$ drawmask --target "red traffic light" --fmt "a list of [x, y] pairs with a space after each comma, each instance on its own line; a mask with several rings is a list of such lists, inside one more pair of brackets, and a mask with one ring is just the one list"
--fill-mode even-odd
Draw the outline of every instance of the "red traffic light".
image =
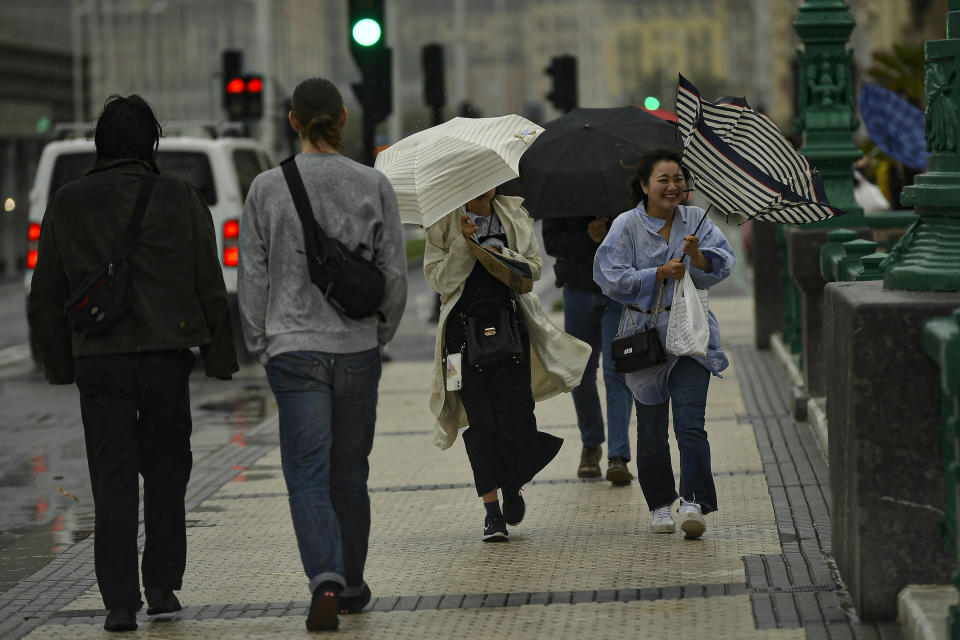
[[252, 93], [258, 93], [262, 92], [263, 88], [263, 83], [261, 78], [256, 76], [252, 77], [248, 77], [246, 85], [246, 91]]
[[226, 92], [232, 94], [239, 94], [244, 92], [245, 87], [245, 83], [243, 79], [239, 77], [235, 77], [230, 79], [226, 86]]

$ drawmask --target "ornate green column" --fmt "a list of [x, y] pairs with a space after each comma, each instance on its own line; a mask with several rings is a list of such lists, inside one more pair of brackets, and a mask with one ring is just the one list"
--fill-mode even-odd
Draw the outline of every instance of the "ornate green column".
[[[954, 554], [960, 554], [960, 455], [960, 308], [950, 316], [934, 318], [925, 323], [922, 339], [923, 350], [940, 366], [940, 386], [938, 394], [942, 418], [941, 431], [941, 450], [945, 459], [945, 505], [943, 521], [943, 539]], [[948, 637], [952, 640], [960, 640], [960, 606], [950, 606], [948, 617]], [[960, 589], [960, 570], [955, 570], [952, 577], [954, 585]]]
[[846, 215], [804, 227], [808, 228], [864, 225], [863, 211], [856, 203], [853, 192], [852, 165], [862, 154], [852, 141], [852, 134], [859, 126], [853, 95], [852, 66], [853, 51], [845, 48], [856, 23], [843, 0], [806, 0], [800, 7], [793, 25], [805, 48], [797, 51], [798, 71], [798, 112], [794, 127], [803, 133], [802, 152], [822, 175], [827, 196], [831, 204], [845, 211]]
[[928, 171], [916, 177], [915, 184], [904, 189], [901, 198], [903, 204], [914, 206], [918, 219], [892, 251], [885, 263], [884, 288], [891, 289], [942, 291], [960, 291], [960, 155], [957, 150], [960, 139], [960, 36], [960, 0], [949, 0], [949, 11], [947, 15], [947, 39], [926, 42], [925, 49], [926, 138], [928, 150], [932, 152], [928, 159]]

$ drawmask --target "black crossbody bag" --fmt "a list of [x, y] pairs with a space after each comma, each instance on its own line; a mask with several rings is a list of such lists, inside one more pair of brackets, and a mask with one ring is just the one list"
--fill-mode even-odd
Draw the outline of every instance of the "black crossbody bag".
[[373, 261], [364, 257], [366, 247], [362, 243], [352, 251], [339, 240], [326, 234], [315, 218], [300, 174], [293, 156], [280, 164], [304, 230], [305, 250], [310, 278], [331, 304], [347, 317], [361, 319], [375, 315], [382, 317], [379, 308], [385, 294], [385, 277]]
[[611, 344], [611, 353], [617, 373], [629, 373], [639, 371], [659, 364], [665, 361], [665, 352], [660, 340], [656, 320], [661, 308], [662, 298], [666, 279], [663, 279], [653, 312], [654, 316], [654, 324], [652, 328], [640, 331], [630, 315], [630, 320], [637, 332], [626, 336], [620, 336], [623, 325], [623, 314], [630, 313], [629, 305], [624, 305], [616, 337]]
[[115, 327], [131, 306], [132, 259], [142, 220], [156, 180], [156, 175], [151, 172], [145, 176], [139, 189], [133, 214], [125, 235], [124, 245], [119, 251], [97, 265], [76, 287], [64, 303], [64, 309], [68, 324], [72, 331], [88, 336], [97, 336], [105, 334]]

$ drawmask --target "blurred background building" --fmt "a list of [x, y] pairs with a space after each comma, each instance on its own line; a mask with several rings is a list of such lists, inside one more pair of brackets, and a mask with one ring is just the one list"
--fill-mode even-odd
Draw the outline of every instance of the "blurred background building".
[[[221, 60], [223, 50], [241, 50], [245, 70], [262, 74], [265, 82], [264, 116], [252, 126], [251, 133], [269, 145], [277, 159], [290, 152], [285, 100], [298, 81], [309, 76], [327, 76], [340, 87], [352, 113], [360, 114], [350, 86], [360, 75], [349, 52], [346, 0], [4, 0], [0, 5], [0, 182], [0, 257], [5, 274], [15, 266], [8, 257], [21, 234], [30, 181], [39, 151], [57, 122], [94, 120], [108, 95], [140, 93], [154, 106], [162, 121], [223, 120]], [[794, 110], [793, 63], [799, 43], [792, 26], [801, 0], [386, 0], [386, 39], [394, 51], [393, 114], [379, 130], [378, 142], [386, 143], [430, 125], [430, 110], [423, 103], [421, 48], [431, 42], [444, 46], [447, 103], [444, 118], [466, 112], [493, 115], [514, 112], [542, 122], [561, 115], [545, 98], [552, 79], [544, 72], [553, 57], [565, 54], [576, 56], [579, 106], [600, 107], [639, 103], [650, 95], [672, 110], [678, 71], [690, 78], [707, 96], [742, 95], [790, 133]], [[869, 67], [874, 51], [889, 50], [893, 44], [942, 37], [947, 0], [848, 0], [857, 25], [851, 40], [858, 69]], [[358, 157], [359, 116], [348, 121], [346, 153]]]

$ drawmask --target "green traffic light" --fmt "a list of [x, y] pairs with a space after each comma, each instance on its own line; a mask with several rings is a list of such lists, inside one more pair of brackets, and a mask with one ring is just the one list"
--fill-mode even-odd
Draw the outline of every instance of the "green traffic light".
[[644, 108], [651, 111], [655, 111], [660, 108], [660, 102], [657, 98], [652, 96], [647, 96], [644, 101]]
[[352, 32], [353, 40], [358, 44], [364, 46], [372, 46], [379, 42], [382, 34], [382, 30], [380, 24], [375, 20], [369, 18], [365, 18], [358, 21], [353, 25]]

